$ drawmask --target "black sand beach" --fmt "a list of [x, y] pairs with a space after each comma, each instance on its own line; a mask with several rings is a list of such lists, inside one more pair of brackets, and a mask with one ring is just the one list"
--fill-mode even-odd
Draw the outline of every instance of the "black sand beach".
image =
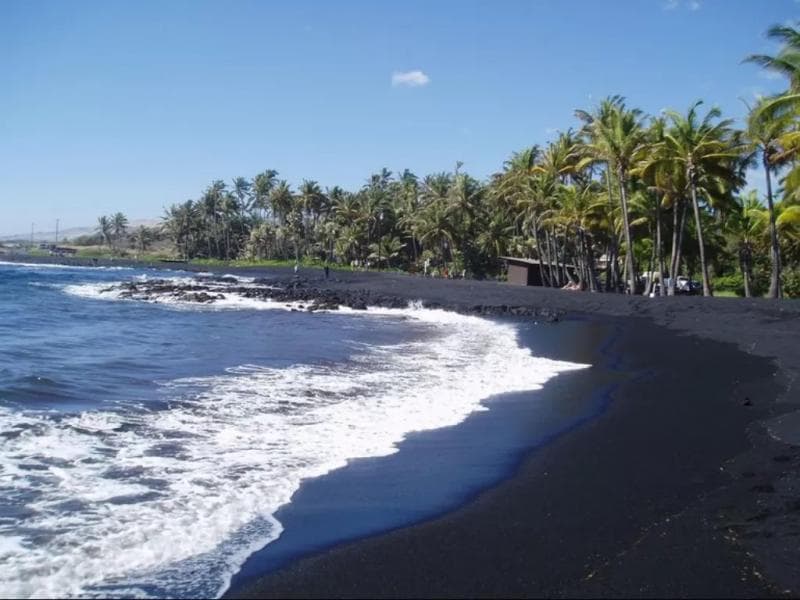
[[[651, 374], [616, 390], [611, 408], [602, 417], [534, 452], [513, 478], [480, 496], [476, 501], [440, 519], [343, 546], [303, 560], [244, 589], [233, 590], [233, 597], [420, 597], [729, 596], [746, 597], [775, 595], [790, 587], [796, 571], [783, 572], [785, 547], [792, 558], [794, 536], [791, 485], [781, 474], [797, 467], [798, 453], [767, 439], [752, 421], [769, 413], [769, 400], [779, 393], [769, 361], [751, 358], [726, 345], [670, 335], [658, 348], [652, 337], [665, 337], [662, 329], [640, 321], [627, 328], [616, 345], [626, 369], [645, 369]], [[668, 366], [658, 368], [665, 352], [671, 355]]]
[[[304, 558], [228, 594], [233, 597], [309, 597], [688, 596], [692, 597], [797, 595], [800, 584], [800, 479], [797, 474], [800, 457], [800, 414], [797, 374], [800, 363], [800, 302], [719, 298], [640, 298], [518, 287], [488, 282], [431, 280], [397, 274], [335, 273], [325, 282], [319, 270], [301, 272], [302, 294], [337, 293], [372, 300], [423, 300], [427, 305], [480, 313], [521, 314], [550, 321], [558, 315], [612, 321], [621, 333], [609, 350], [626, 370], [642, 374], [616, 388], [609, 409], [600, 417], [531, 453], [513, 476], [460, 509], [433, 520], [347, 544]], [[288, 270], [221, 268], [217, 272], [289, 278]]]

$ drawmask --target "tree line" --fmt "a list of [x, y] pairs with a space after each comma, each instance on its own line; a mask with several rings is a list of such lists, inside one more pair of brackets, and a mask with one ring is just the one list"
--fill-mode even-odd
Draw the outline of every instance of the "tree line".
[[[736, 289], [743, 295], [800, 295], [800, 32], [792, 26], [775, 26], [767, 34], [783, 45], [776, 56], [754, 55], [744, 59], [786, 76], [787, 91], [755, 101], [741, 129], [715, 109], [696, 101], [684, 111], [648, 116], [619, 96], [608, 97], [590, 110], [575, 110], [576, 124], [545, 146], [533, 146], [512, 154], [499, 171], [483, 182], [471, 176], [457, 162], [452, 170], [420, 177], [406, 169], [396, 174], [384, 169], [370, 176], [360, 189], [323, 188], [314, 180], [305, 180], [295, 189], [272, 169], [248, 178], [213, 181], [199, 197], [167, 208], [162, 228], [183, 258], [300, 260], [311, 257], [343, 264], [419, 271], [424, 263], [480, 278], [501, 273], [504, 255], [536, 259], [543, 283], [550, 286], [571, 286], [593, 291], [649, 293], [656, 281], [661, 295], [674, 295], [677, 274], [698, 275], [705, 296], [715, 289]], [[745, 190], [747, 168], [761, 168], [767, 184], [764, 198]], [[671, 275], [666, 286], [658, 274]]]

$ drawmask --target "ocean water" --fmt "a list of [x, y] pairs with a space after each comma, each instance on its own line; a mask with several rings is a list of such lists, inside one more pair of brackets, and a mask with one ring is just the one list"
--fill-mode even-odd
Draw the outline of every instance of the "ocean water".
[[[252, 301], [229, 294], [216, 305], [125, 300], [106, 290], [111, 284], [154, 276], [153, 272], [119, 269], [0, 264], [0, 597], [220, 596], [249, 555], [280, 537], [283, 527], [275, 515], [307, 479], [317, 478], [357, 458], [388, 456], [409, 433], [456, 425], [476, 411], [491, 410], [491, 397], [506, 393], [538, 389], [559, 373], [580, 369], [583, 365], [537, 357], [520, 344], [514, 324], [425, 309], [344, 311], [311, 314], [286, 310], [283, 304]], [[195, 275], [173, 272], [156, 276], [186, 279]]]

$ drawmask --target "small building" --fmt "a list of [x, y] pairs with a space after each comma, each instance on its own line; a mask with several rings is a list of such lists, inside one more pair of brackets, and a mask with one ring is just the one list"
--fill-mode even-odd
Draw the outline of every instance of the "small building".
[[[506, 261], [507, 269], [507, 281], [511, 284], [529, 286], [543, 286], [542, 273], [539, 260], [524, 258], [502, 256], [500, 258]], [[567, 270], [571, 275], [575, 276], [575, 268], [571, 265], [567, 265]], [[549, 273], [549, 267], [546, 262], [543, 267], [546, 273]], [[559, 274], [563, 277], [563, 270], [559, 267]]]
[[507, 263], [507, 280], [510, 284], [529, 286], [542, 286], [543, 282], [541, 276], [540, 264], [538, 260], [522, 258], [508, 257], [501, 257]]

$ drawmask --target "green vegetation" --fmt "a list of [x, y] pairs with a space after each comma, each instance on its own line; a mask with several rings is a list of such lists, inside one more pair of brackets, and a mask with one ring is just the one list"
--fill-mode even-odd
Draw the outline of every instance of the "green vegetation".
[[[575, 110], [576, 124], [544, 147], [535, 146], [516, 152], [486, 182], [472, 178], [458, 162], [452, 171], [419, 177], [407, 170], [396, 175], [386, 169], [370, 176], [359, 190], [322, 189], [316, 181], [306, 180], [295, 190], [272, 169], [252, 177], [213, 181], [199, 198], [168, 207], [161, 228], [129, 231], [123, 214], [100, 218], [94, 243], [115, 254], [145, 254], [150, 248], [205, 264], [257, 265], [328, 264], [342, 268], [387, 268], [417, 272], [434, 270], [477, 277], [502, 277], [504, 255], [538, 259], [543, 282], [550, 286], [571, 286], [593, 291], [651, 293], [656, 282], [671, 274], [700, 278], [704, 294], [789, 296], [800, 296], [800, 32], [794, 27], [773, 27], [768, 34], [784, 46], [776, 56], [755, 55], [746, 59], [787, 77], [787, 91], [779, 96], [761, 99], [752, 107], [742, 130], [716, 108], [696, 101], [684, 111], [667, 111], [660, 117], [649, 117], [619, 96], [609, 97], [591, 110]], [[762, 168], [767, 182], [765, 198], [744, 190], [746, 169]], [[675, 294], [674, 276], [668, 285], [658, 285], [660, 295]]]

